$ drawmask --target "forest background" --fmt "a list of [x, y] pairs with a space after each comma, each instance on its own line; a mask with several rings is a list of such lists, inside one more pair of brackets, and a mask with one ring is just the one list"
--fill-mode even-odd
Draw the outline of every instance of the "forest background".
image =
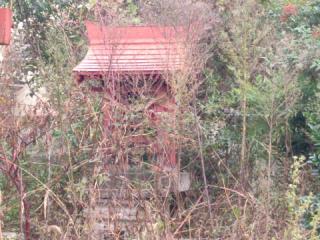
[[[155, 207], [160, 216], [154, 221], [154, 235], [167, 239], [190, 237], [201, 239], [320, 239], [320, 93], [320, 0], [244, 0], [189, 1], [175, 0], [120, 0], [116, 1], [80, 0], [16, 0], [12, 3], [14, 14], [13, 40], [11, 46], [5, 49], [1, 70], [0, 115], [0, 187], [2, 198], [0, 209], [1, 231], [21, 232], [28, 239], [60, 239], [72, 235], [74, 239], [88, 239], [84, 219], [84, 210], [88, 203], [92, 186], [104, 180], [101, 155], [102, 117], [101, 106], [103, 97], [78, 86], [73, 79], [72, 70], [87, 52], [87, 44], [84, 20], [95, 19], [110, 25], [137, 25], [142, 24], [181, 25], [200, 20], [204, 25], [194, 64], [202, 68], [191, 68], [182, 76], [174, 76], [172, 93], [177, 101], [179, 127], [174, 131], [179, 147], [179, 163], [182, 169], [192, 174], [192, 189], [182, 196], [183, 202], [174, 216], [163, 213], [161, 208]], [[16, 108], [13, 88], [17, 85], [27, 85], [31, 90], [31, 95], [36, 96], [45, 91], [44, 98], [40, 97], [35, 109], [19, 117], [14, 113]], [[0, 5], [9, 6], [10, 2], [2, 0]], [[153, 239], [150, 235], [144, 239]], [[30, 223], [29, 230], [25, 227]]]

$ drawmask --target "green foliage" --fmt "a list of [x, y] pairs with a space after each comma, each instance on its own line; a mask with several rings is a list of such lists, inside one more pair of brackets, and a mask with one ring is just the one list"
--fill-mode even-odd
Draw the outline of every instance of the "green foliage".
[[128, 14], [130, 19], [132, 19], [132, 23], [135, 24], [139, 24], [141, 20], [140, 19], [138, 16], [138, 7], [133, 0], [127, 0], [127, 5], [126, 10]]
[[295, 157], [294, 162], [292, 166], [291, 179], [291, 184], [289, 185], [289, 189], [287, 193], [287, 197], [289, 212], [289, 223], [288, 228], [285, 234], [285, 239], [292, 239], [296, 240], [309, 239], [314, 240], [319, 239], [320, 233], [319, 225], [320, 223], [320, 202], [319, 196], [311, 194], [301, 197], [299, 193], [299, 187], [301, 183], [301, 170], [305, 157]]
[[300, 177], [300, 169], [302, 164], [305, 159], [302, 157], [298, 158], [296, 157], [294, 162], [292, 166], [291, 178], [292, 182], [289, 186], [289, 189], [287, 193], [287, 198], [290, 217], [290, 222], [287, 228], [289, 228], [285, 234], [286, 239], [300, 240], [304, 239], [304, 235], [302, 227], [300, 223], [303, 216], [306, 211], [310, 206], [311, 202], [308, 200], [304, 201], [300, 201], [299, 193], [297, 191], [301, 180]]
[[[169, 218], [163, 208], [161, 198], [159, 209], [153, 209], [157, 214], [165, 216], [169, 222], [157, 216], [152, 228], [160, 235], [165, 233], [168, 224], [173, 228], [181, 224], [181, 236], [210, 237], [214, 239], [305, 239], [305, 235], [314, 240], [319, 237], [319, 177], [312, 177], [304, 157], [294, 158], [291, 176], [289, 170], [293, 154], [305, 154], [312, 164], [313, 173], [320, 174], [320, 97], [319, 92], [320, 54], [320, 1], [259, 1], [221, 0], [213, 4], [210, 14], [216, 16], [215, 21], [207, 22], [208, 37], [201, 41], [212, 43], [209, 63], [200, 78], [204, 81], [196, 95], [186, 87], [198, 82], [191, 73], [180, 82], [177, 75], [171, 83], [176, 85], [171, 89], [180, 109], [176, 122], [182, 125], [175, 131], [173, 121], [162, 126], [174, 135], [182, 147], [178, 152], [181, 168], [191, 171], [193, 178], [192, 191], [180, 195], [182, 203], [177, 217]], [[27, 197], [33, 202], [32, 219], [36, 233], [42, 233], [49, 223], [58, 224], [65, 233], [72, 224], [72, 232], [76, 237], [84, 231], [83, 220], [83, 208], [88, 207], [90, 197], [89, 186], [103, 184], [108, 179], [102, 172], [106, 149], [112, 148], [115, 160], [121, 155], [140, 156], [144, 170], [151, 163], [146, 148], [134, 150], [120, 141], [132, 134], [142, 134], [154, 139], [157, 130], [145, 119], [144, 111], [150, 96], [128, 99], [134, 106], [124, 114], [121, 109], [113, 115], [118, 119], [111, 127], [126, 130], [130, 121], [140, 126], [120, 136], [118, 142], [103, 138], [103, 95], [89, 92], [75, 85], [72, 75], [72, 69], [87, 52], [83, 20], [87, 18], [98, 20], [107, 24], [141, 24], [143, 10], [135, 0], [120, 1], [72, 0], [36, 1], [27, 0], [14, 2], [16, 22], [20, 22], [21, 44], [16, 46], [25, 58], [19, 70], [28, 76], [34, 91], [43, 86], [48, 89], [48, 106], [53, 113], [48, 132], [27, 149], [21, 158], [20, 165], [24, 172], [23, 177], [29, 192]], [[155, 1], [156, 11], [169, 11], [152, 16], [157, 23], [187, 23], [186, 16], [175, 16], [186, 9], [171, 9], [178, 1]], [[8, 189], [8, 182], [0, 177], [0, 189], [11, 194], [1, 208], [6, 212], [5, 222], [18, 229], [19, 203], [17, 196]], [[205, 175], [215, 216], [213, 226], [208, 226], [208, 212], [203, 196], [204, 183], [203, 175]], [[291, 3], [297, 6], [298, 11], [287, 18], [282, 18], [284, 5]], [[9, 153], [9, 146], [1, 139], [2, 147]], [[242, 166], [242, 149], [246, 149], [244, 157], [246, 165]], [[241, 182], [243, 172], [248, 176], [248, 181]], [[202, 157], [205, 164], [204, 172], [199, 162]], [[193, 19], [191, 12], [188, 20]]]

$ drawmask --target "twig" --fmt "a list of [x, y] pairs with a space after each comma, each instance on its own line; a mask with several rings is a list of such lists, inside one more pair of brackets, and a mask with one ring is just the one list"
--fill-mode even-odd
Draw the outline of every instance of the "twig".
[[173, 236], [177, 235], [177, 234], [181, 228], [185, 223], [188, 219], [190, 219], [191, 214], [198, 208], [196, 208], [197, 206], [200, 202], [203, 196], [202, 194], [198, 199], [194, 206], [192, 208], [189, 212], [187, 216], [185, 218], [180, 224], [179, 226], [174, 233]]
[[196, 128], [198, 141], [200, 158], [201, 162], [202, 175], [205, 187], [205, 192], [207, 200], [208, 207], [210, 220], [211, 225], [213, 228], [213, 225], [212, 220], [213, 220], [211, 204], [209, 192], [208, 187], [207, 178], [205, 172], [205, 164], [204, 160], [202, 144], [201, 133], [200, 124], [197, 118], [197, 115], [196, 106], [194, 106], [194, 115], [196, 122]]
[[2, 227], [2, 223], [3, 213], [1, 209], [2, 201], [2, 193], [0, 189], [0, 240], [3, 240]]

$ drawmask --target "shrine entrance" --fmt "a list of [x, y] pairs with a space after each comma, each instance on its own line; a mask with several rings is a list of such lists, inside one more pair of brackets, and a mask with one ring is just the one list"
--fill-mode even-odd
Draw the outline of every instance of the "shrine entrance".
[[[120, 237], [132, 236], [147, 231], [152, 231], [152, 226], [159, 216], [152, 209], [155, 199], [154, 193], [157, 193], [158, 200], [175, 192], [187, 191], [190, 186], [190, 179], [188, 173], [181, 173], [177, 159], [176, 118], [176, 104], [169, 81], [172, 74], [181, 70], [185, 64], [186, 51], [184, 43], [187, 39], [186, 33], [182, 27], [151, 27], [147, 26], [131, 27], [108, 27], [92, 22], [86, 22], [89, 42], [88, 53], [82, 61], [73, 71], [78, 83], [84, 85], [93, 91], [103, 93], [104, 97], [104, 103], [101, 109], [104, 115], [103, 125], [102, 162], [107, 179], [99, 188], [99, 193], [95, 198], [96, 205], [87, 209], [88, 220], [92, 226], [92, 234], [98, 239]], [[168, 203], [163, 205], [168, 207], [168, 215], [172, 214], [169, 209], [175, 209]]]

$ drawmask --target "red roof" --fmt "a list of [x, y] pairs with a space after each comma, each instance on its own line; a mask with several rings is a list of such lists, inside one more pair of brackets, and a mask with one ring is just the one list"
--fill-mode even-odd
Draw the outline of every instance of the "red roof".
[[167, 27], [145, 26], [115, 27], [110, 27], [102, 26], [97, 23], [91, 22], [86, 22], [89, 41], [89, 48], [87, 54], [77, 67], [73, 70], [78, 77], [85, 76], [103, 75], [104, 76], [111, 74], [149, 74], [162, 72], [179, 70], [183, 67], [185, 55], [185, 42], [187, 35], [182, 27]]
[[12, 13], [11, 9], [7, 8], [0, 8], [0, 45], [9, 45], [11, 37], [11, 28], [13, 23], [12, 22]]

